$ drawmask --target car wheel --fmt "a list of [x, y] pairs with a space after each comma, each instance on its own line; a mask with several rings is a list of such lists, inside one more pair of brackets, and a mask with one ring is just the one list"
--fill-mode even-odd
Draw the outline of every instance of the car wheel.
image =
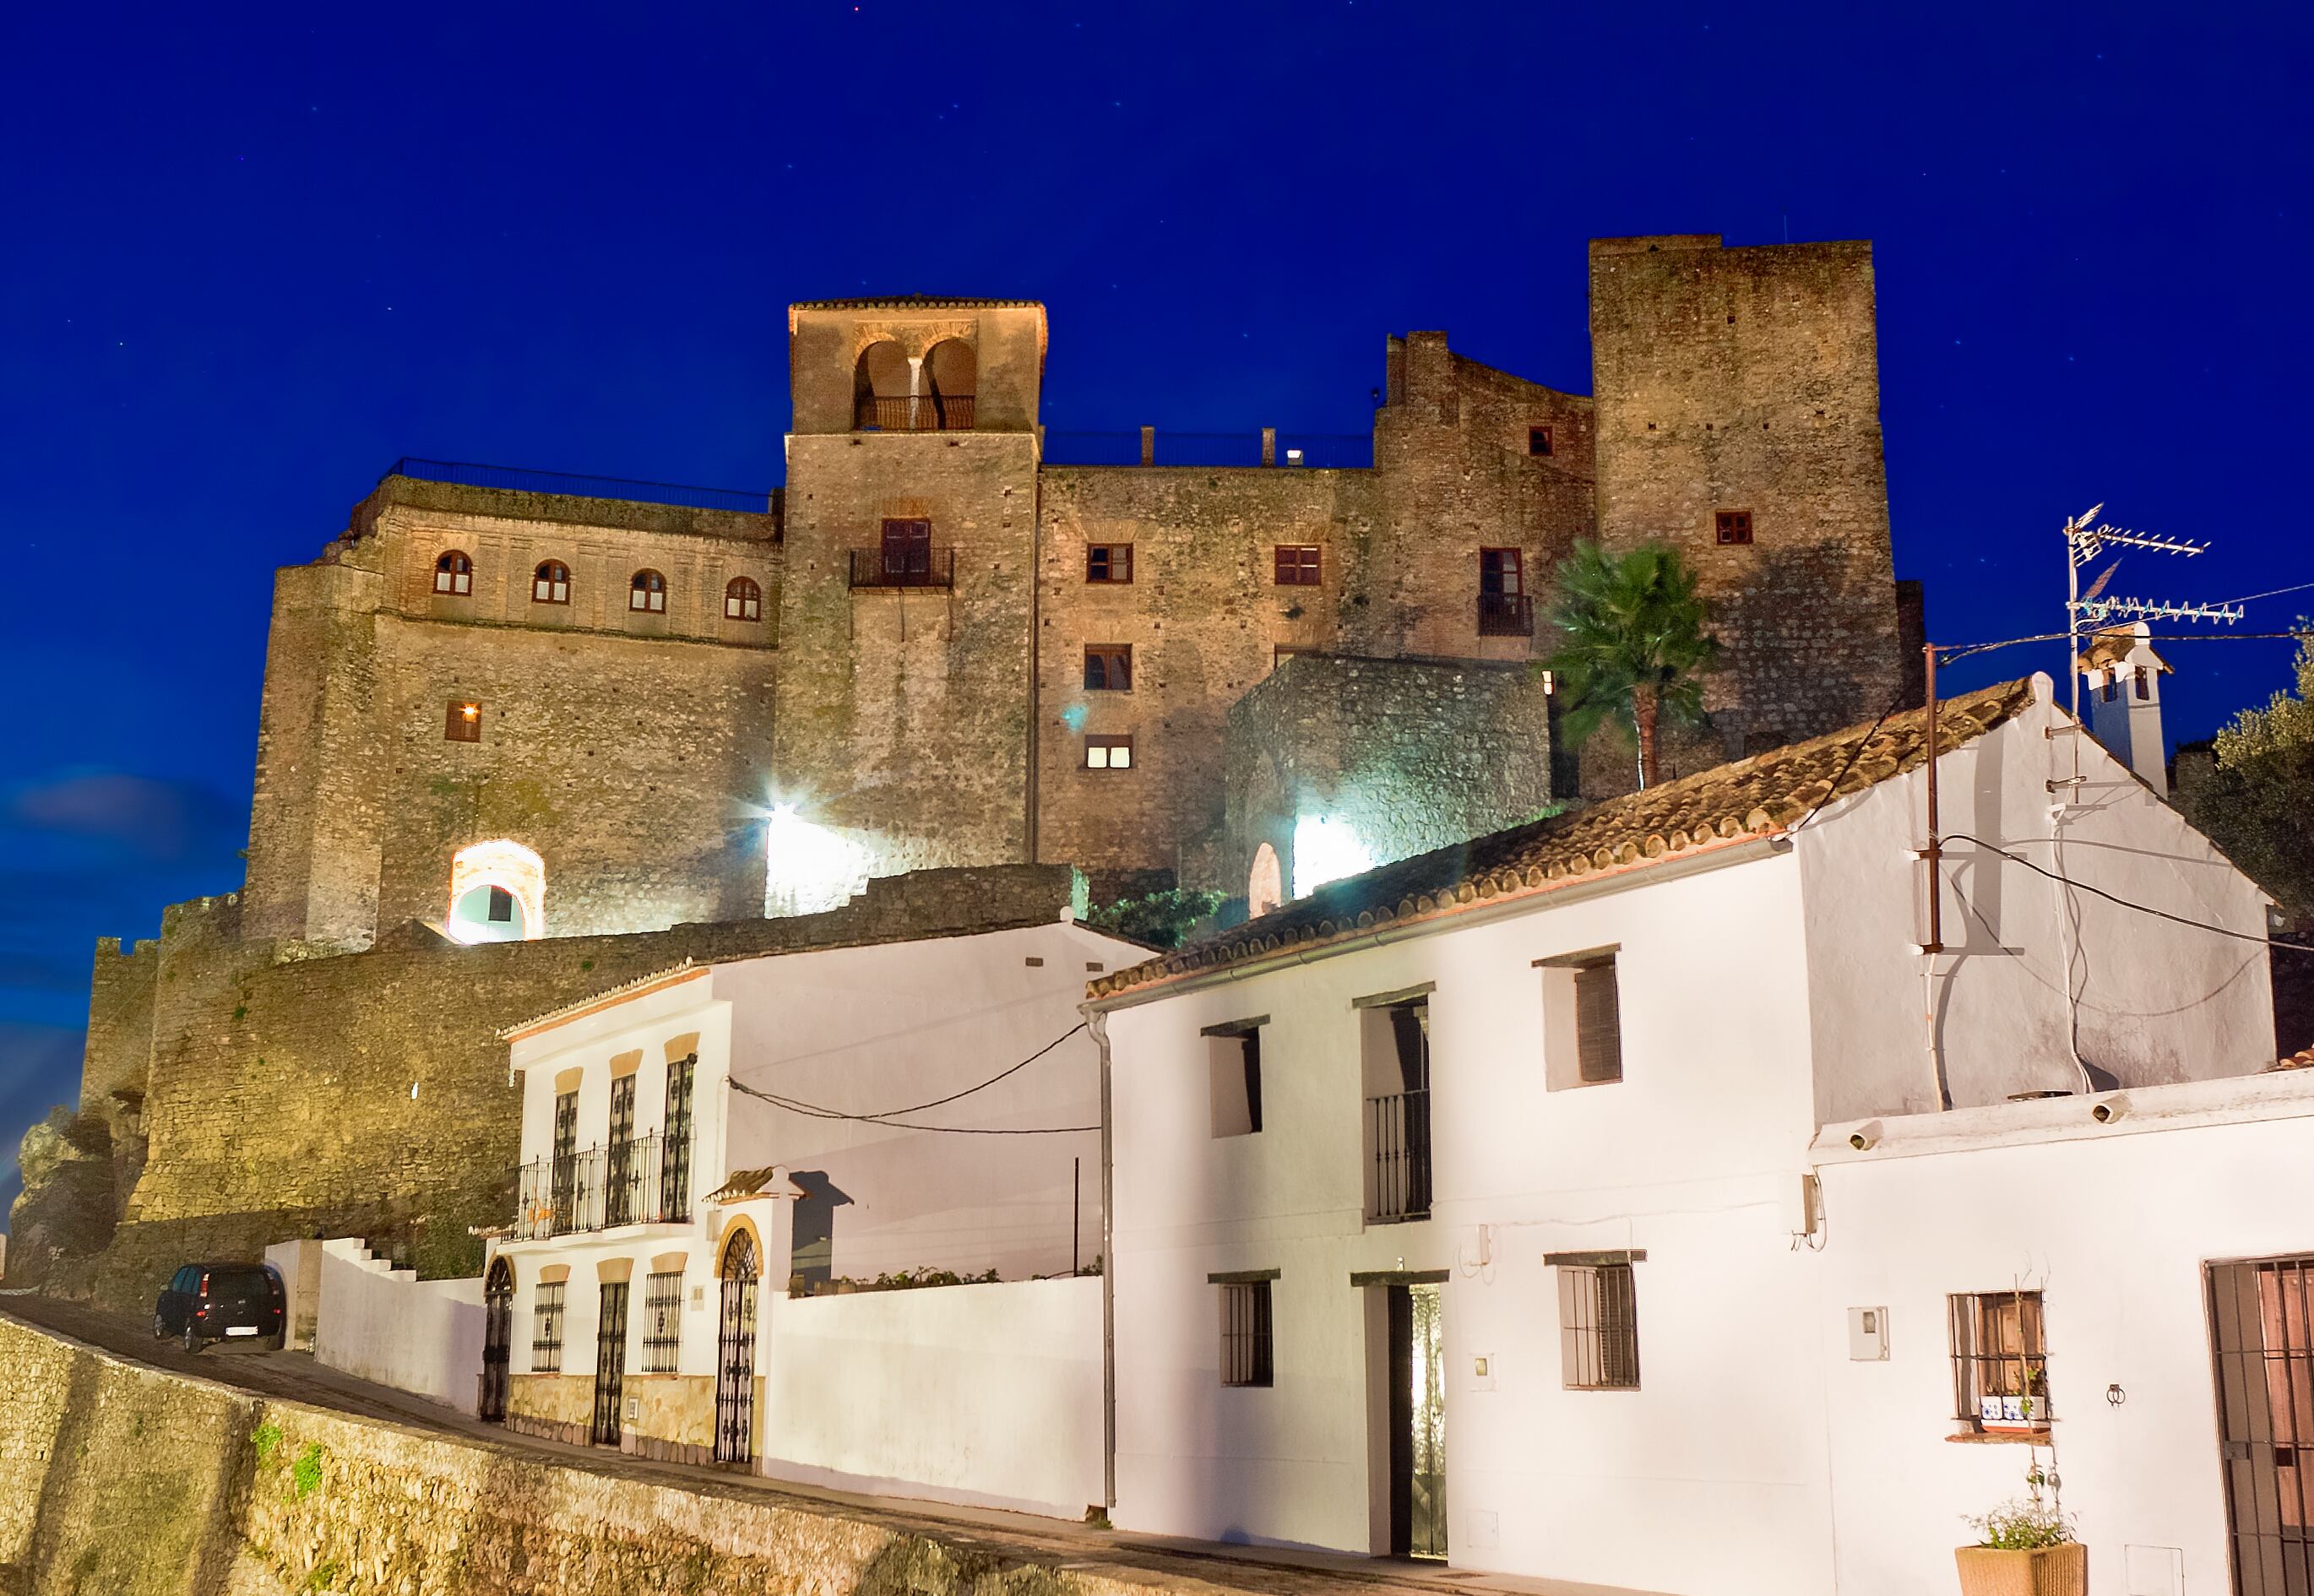
[[203, 1343], [195, 1326], [189, 1321], [183, 1332], [182, 1340], [183, 1350], [189, 1354], [198, 1354], [201, 1349]]

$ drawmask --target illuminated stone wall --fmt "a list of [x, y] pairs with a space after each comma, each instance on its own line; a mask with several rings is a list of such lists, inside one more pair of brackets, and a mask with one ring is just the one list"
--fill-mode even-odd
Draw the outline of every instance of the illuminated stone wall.
[[1253, 860], [1264, 842], [1276, 852], [1288, 895], [1309, 884], [1316, 860], [1305, 856], [1313, 844], [1351, 869], [1401, 859], [1530, 819], [1553, 802], [1549, 698], [1540, 671], [1530, 665], [1399, 660], [1304, 654], [1291, 658], [1230, 711], [1227, 736], [1227, 827], [1213, 887], [1243, 895]]

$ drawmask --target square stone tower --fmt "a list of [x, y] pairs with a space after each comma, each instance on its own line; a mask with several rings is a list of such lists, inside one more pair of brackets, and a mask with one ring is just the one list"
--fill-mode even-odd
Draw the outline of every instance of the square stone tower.
[[914, 297], [813, 302], [790, 307], [792, 410], [775, 738], [781, 802], [873, 874], [1026, 860], [1031, 833], [1038, 409], [1047, 328], [1043, 306], [1029, 301]]
[[1612, 550], [1658, 540], [1679, 547], [1698, 569], [1718, 612], [1727, 667], [1707, 699], [1736, 752], [1794, 740], [1881, 713], [1905, 689], [1880, 428], [1872, 250], [1864, 241], [1725, 249], [1718, 234], [1595, 240], [1589, 250], [1599, 537]]

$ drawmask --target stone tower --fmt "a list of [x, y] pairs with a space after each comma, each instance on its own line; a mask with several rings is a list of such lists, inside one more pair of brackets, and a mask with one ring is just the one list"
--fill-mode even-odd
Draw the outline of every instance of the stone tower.
[[1699, 569], [1716, 607], [1727, 667], [1707, 698], [1733, 754], [1788, 741], [1882, 713], [1906, 690], [1888, 524], [1877, 386], [1874, 274], [1869, 243], [1855, 242], [1724, 249], [1718, 234], [1594, 241], [1590, 266], [1599, 537], [1612, 550], [1657, 539], [1678, 546]]
[[911, 298], [809, 302], [790, 307], [791, 431], [775, 746], [782, 803], [874, 873], [1027, 860], [1033, 829], [1033, 659], [1039, 396], [1047, 330], [1043, 306], [1025, 300]]

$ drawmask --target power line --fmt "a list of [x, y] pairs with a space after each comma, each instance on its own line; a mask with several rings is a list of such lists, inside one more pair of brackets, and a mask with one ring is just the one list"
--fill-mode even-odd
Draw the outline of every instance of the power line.
[[2197, 930], [2266, 947], [2314, 954], [2314, 946], [2278, 941], [2266, 935], [2254, 935], [2197, 921], [2124, 898], [2053, 871], [2023, 856], [1967, 833], [1947, 833], [1947, 840], [1967, 842], [2074, 890], [2081, 891], [2124, 907]]
[[2258, 600], [2310, 589], [2314, 589], [2314, 581], [2223, 601], [2228, 604], [2241, 604]]
[[893, 1128], [947, 1133], [993, 1134], [1054, 1134], [1099, 1131], [1100, 1125], [1028, 1128], [992, 1127], [945, 1127], [897, 1124], [895, 1117], [949, 1104], [990, 1088], [1033, 1063], [1088, 1027], [1082, 1021], [1013, 1065], [980, 1082], [953, 1093], [919, 1104], [870, 1114], [852, 1114], [777, 1094], [729, 1077], [729, 1083], [735, 1089], [799, 1115], [823, 1119], [880, 1124]]

